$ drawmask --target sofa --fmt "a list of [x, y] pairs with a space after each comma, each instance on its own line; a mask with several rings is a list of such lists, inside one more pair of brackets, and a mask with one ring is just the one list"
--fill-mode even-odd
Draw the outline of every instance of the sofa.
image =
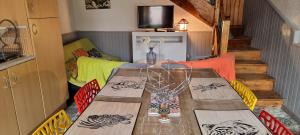
[[[101, 88], [105, 85], [114, 68], [117, 68], [124, 64], [119, 57], [112, 56], [102, 51], [97, 49], [95, 45], [88, 39], [87, 38], [83, 38], [68, 44], [64, 45], [63, 49], [64, 49], [65, 64], [67, 76], [68, 78], [69, 88], [70, 98], [71, 96], [72, 98], [79, 88], [88, 82], [96, 78]], [[94, 49], [101, 54], [101, 57], [93, 57], [87, 56], [77, 57], [73, 54], [78, 50], [83, 50], [87, 52], [91, 50]]]

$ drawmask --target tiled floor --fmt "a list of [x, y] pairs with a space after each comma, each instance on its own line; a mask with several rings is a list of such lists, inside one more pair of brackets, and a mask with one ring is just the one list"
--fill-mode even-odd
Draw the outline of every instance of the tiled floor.
[[[296, 135], [300, 135], [300, 125], [294, 120], [285, 112], [281, 109], [280, 108], [276, 108], [268, 107], [269, 108], [264, 108], [265, 110], [274, 116], [278, 119], [284, 124]], [[77, 118], [78, 117], [77, 113], [78, 113], [75, 103], [72, 103], [69, 107], [68, 105], [66, 112], [71, 119], [73, 123]], [[260, 113], [262, 109], [258, 108], [256, 108], [254, 112], [255, 114], [255, 115], [259, 116], [259, 112]]]
[[[268, 107], [263, 109], [268, 112], [274, 116], [290, 129], [295, 135], [300, 135], [300, 124], [298, 123], [294, 120], [283, 110], [280, 108]], [[260, 108], [256, 108], [254, 111], [254, 113], [257, 115], [255, 116], [259, 116], [260, 113], [262, 109]]]
[[73, 123], [77, 118], [78, 116], [78, 114], [77, 108], [74, 102], [72, 104], [67, 107], [66, 112], [69, 117]]

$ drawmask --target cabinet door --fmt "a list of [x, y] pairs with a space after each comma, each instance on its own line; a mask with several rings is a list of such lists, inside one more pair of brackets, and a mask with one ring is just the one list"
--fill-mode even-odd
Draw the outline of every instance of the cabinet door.
[[50, 18], [46, 19], [29, 19], [36, 55], [39, 73], [42, 90], [43, 94], [44, 104], [46, 116], [50, 115], [56, 111], [61, 105], [65, 103], [68, 98], [67, 83], [67, 79], [65, 69], [63, 48], [61, 36], [59, 21], [57, 18]]
[[54, 17], [58, 17], [58, 0], [27, 0], [28, 13], [28, 17], [31, 18], [45, 18]]
[[9, 81], [8, 74], [7, 70], [3, 70], [5, 71], [0, 71], [0, 104], [1, 108], [0, 115], [0, 134], [3, 135], [17, 135], [19, 134], [19, 130], [18, 128], [16, 114], [13, 101], [12, 93], [11, 93]]
[[38, 126], [42, 123], [45, 118], [43, 106], [43, 102], [42, 97], [39, 81], [38, 74], [36, 66], [36, 62], [34, 60], [9, 68], [8, 70], [10, 81], [10, 83], [14, 99], [15, 106], [20, 132], [21, 135], [26, 135], [30, 133]]

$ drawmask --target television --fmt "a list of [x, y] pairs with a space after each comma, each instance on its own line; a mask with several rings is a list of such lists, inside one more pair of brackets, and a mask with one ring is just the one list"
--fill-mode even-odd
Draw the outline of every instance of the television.
[[162, 28], [173, 28], [174, 16], [174, 6], [138, 6], [138, 28], [154, 28], [157, 32], [157, 29]]

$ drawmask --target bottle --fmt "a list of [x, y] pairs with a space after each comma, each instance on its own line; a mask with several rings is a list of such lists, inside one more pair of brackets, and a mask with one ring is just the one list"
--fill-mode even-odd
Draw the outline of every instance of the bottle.
[[155, 65], [156, 63], [156, 53], [152, 50], [155, 48], [152, 47], [148, 48], [151, 50], [146, 54], [147, 60], [147, 64], [151, 65]]

